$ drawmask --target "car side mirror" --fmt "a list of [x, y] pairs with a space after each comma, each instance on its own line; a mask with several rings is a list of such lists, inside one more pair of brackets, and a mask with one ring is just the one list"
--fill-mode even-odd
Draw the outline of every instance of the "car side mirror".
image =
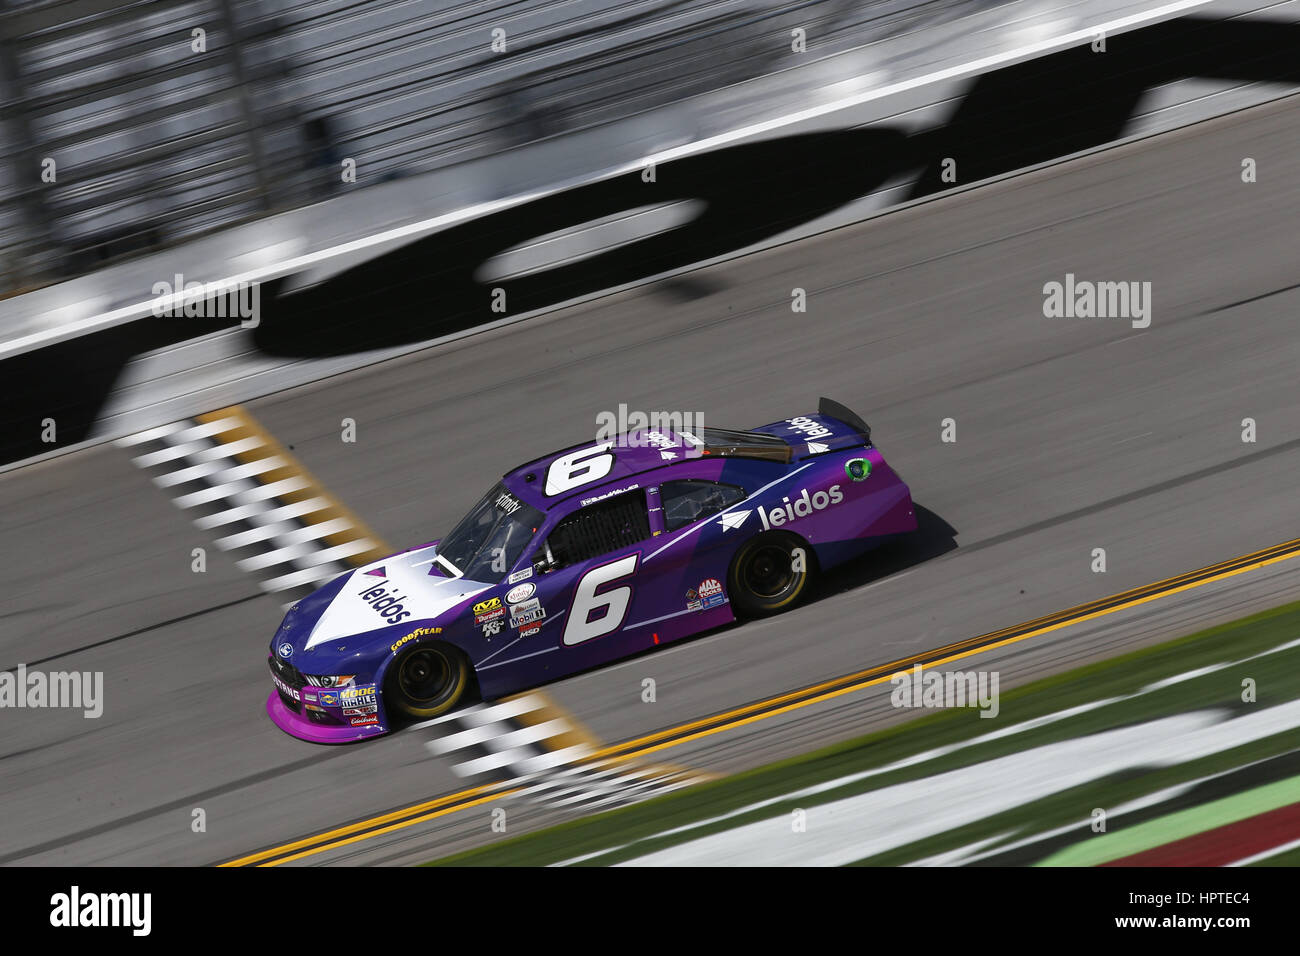
[[532, 563], [532, 567], [535, 574], [540, 575], [553, 570], [553, 566], [544, 553], [535, 556]]

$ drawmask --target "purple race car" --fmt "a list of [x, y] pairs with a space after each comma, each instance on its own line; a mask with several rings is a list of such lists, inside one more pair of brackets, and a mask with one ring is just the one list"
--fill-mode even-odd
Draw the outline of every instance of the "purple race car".
[[494, 699], [746, 617], [782, 612], [807, 593], [813, 575], [862, 554], [887, 538], [917, 528], [909, 490], [872, 445], [867, 423], [837, 403], [822, 398], [817, 415], [800, 416], [750, 431], [642, 429], [526, 463], [505, 475], [444, 538], [342, 575], [290, 608], [272, 641], [269, 663], [275, 687], [265, 706], [275, 725], [295, 736], [315, 742], [343, 742], [381, 735], [405, 720], [433, 718], [476, 696]]

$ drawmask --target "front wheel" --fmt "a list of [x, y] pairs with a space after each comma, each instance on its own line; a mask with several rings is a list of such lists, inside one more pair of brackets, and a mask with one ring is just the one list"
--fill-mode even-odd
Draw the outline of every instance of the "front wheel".
[[810, 548], [799, 538], [791, 534], [775, 533], [758, 535], [743, 546], [733, 561], [729, 577], [731, 600], [736, 610], [746, 616], [756, 617], [774, 614], [793, 606], [808, 589], [813, 572], [813, 559]]
[[463, 699], [470, 682], [470, 666], [464, 655], [449, 646], [433, 644], [413, 647], [395, 661], [387, 683], [386, 693], [394, 708], [409, 717], [423, 719], [436, 717], [452, 709]]

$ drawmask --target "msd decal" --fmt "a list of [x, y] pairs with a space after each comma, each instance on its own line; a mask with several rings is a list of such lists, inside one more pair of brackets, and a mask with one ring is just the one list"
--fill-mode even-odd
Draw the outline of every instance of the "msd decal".
[[783, 498], [784, 506], [778, 506], [767, 511], [761, 506], [756, 509], [765, 530], [808, 516], [843, 501], [843, 495], [839, 485], [833, 485], [826, 491], [819, 491], [810, 495], [807, 489], [802, 489], [793, 504], [788, 497]]

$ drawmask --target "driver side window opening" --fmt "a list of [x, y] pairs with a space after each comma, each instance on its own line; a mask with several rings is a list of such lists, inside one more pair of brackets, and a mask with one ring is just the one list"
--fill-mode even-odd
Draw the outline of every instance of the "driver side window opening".
[[747, 494], [741, 487], [700, 479], [687, 479], [664, 482], [660, 487], [660, 496], [664, 517], [666, 533], [670, 533], [702, 519], [710, 517], [743, 500]]
[[570, 566], [620, 549], [651, 537], [644, 490], [638, 489], [581, 509], [559, 523], [546, 540], [545, 552], [557, 569]]

